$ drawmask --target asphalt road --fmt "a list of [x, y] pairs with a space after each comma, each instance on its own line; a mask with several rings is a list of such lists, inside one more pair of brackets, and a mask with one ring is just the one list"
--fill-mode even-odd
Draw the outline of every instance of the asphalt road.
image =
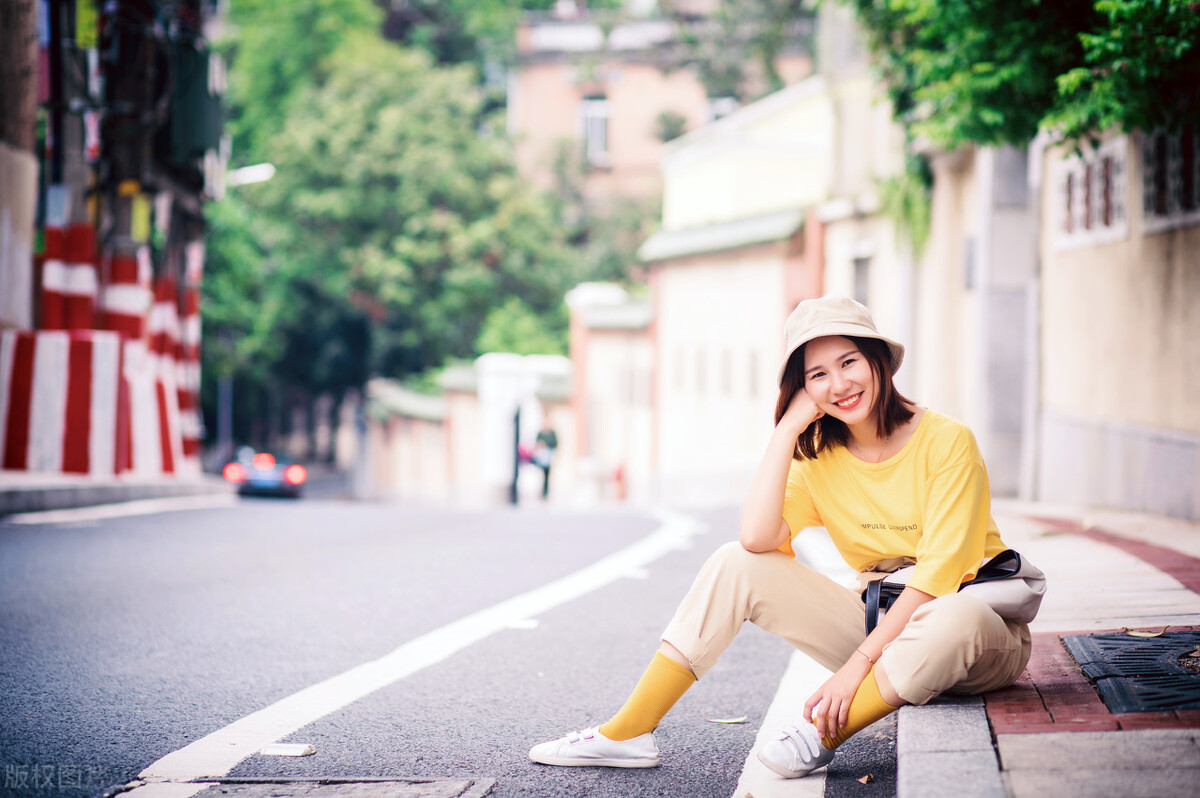
[[[647, 537], [661, 522], [635, 510], [572, 512], [543, 507], [454, 511], [307, 499], [297, 502], [246, 499], [235, 508], [181, 512], [63, 525], [0, 527], [0, 793], [94, 796], [132, 780], [152, 762], [287, 696], [380, 657], [419, 637], [571, 574]], [[791, 652], [785, 643], [749, 625], [712, 674], [686, 695], [659, 727], [663, 766], [647, 771], [548, 768], [528, 762], [528, 746], [604, 720], [619, 706], [655, 650], [659, 634], [698, 568], [711, 551], [734, 536], [735, 512], [694, 513], [702, 526], [689, 545], [652, 562], [641, 575], [618, 579], [537, 615], [536, 623], [505, 629], [300, 727], [283, 740], [315, 745], [315, 756], [284, 758], [251, 755], [230, 776], [486, 777], [496, 780], [496, 796], [730, 796]], [[744, 716], [746, 724], [717, 724], [705, 719]]]

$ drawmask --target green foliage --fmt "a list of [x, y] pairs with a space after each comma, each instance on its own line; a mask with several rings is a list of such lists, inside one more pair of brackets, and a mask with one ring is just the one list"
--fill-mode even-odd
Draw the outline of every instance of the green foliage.
[[1057, 80], [1061, 103], [1049, 116], [1048, 124], [1073, 141], [1105, 128], [1153, 130], [1160, 127], [1179, 131], [1185, 124], [1200, 122], [1200, 3], [1195, 0], [1102, 0], [1095, 5], [1105, 21], [1093, 32], [1080, 34], [1085, 63], [1062, 74]]
[[906, 167], [903, 172], [879, 183], [883, 214], [891, 220], [896, 228], [907, 240], [914, 254], [918, 255], [923, 251], [931, 229], [931, 207], [932, 173], [925, 159], [918, 156], [909, 156], [906, 161]]
[[231, 36], [217, 44], [231, 63], [227, 100], [229, 111], [227, 131], [234, 140], [234, 162], [245, 164], [266, 160], [270, 142], [298, 110], [298, 96], [307, 86], [323, 84], [328, 75], [328, 58], [354, 33], [377, 32], [383, 15], [370, 0], [238, 0], [230, 4]]
[[565, 251], [555, 248], [555, 229], [547, 207], [515, 178], [510, 149], [502, 138], [479, 134], [488, 124], [471, 71], [462, 67], [434, 69], [420, 52], [402, 50], [375, 37], [359, 36], [331, 58], [329, 80], [304, 94], [306, 113], [293, 120], [277, 140], [277, 177], [261, 188], [264, 207], [277, 219], [286, 219], [289, 239], [273, 242], [289, 251], [287, 269], [299, 289], [312, 282], [315, 302], [344, 303], [372, 321], [376, 334], [368, 371], [399, 377], [437, 365], [448, 355], [471, 355], [480, 324], [496, 297], [518, 292], [540, 310], [556, 306], [565, 290]]
[[[205, 374], [235, 378], [238, 411], [261, 415], [285, 402], [361, 387], [371, 374], [403, 379], [435, 369], [451, 357], [473, 357], [484, 321], [497, 303], [517, 296], [528, 314], [542, 321], [541, 340], [565, 340], [562, 295], [579, 278], [581, 259], [570, 252], [554, 206], [517, 177], [511, 148], [489, 108], [472, 64], [439, 68], [422, 49], [399, 47], [380, 36], [375, 6], [354, 0], [298, 0], [294, 5], [244, 2], [229, 44], [231, 85], [239, 86], [236, 148], [242, 161], [270, 161], [277, 171], [267, 183], [235, 187], [228, 198], [210, 207], [208, 273], [204, 282]], [[312, 26], [326, 33], [307, 41], [297, 20], [339, 9], [349, 12], [338, 24]], [[211, 424], [215, 396], [210, 384], [203, 397]], [[250, 428], [239, 415], [238, 430]]]
[[[705, 19], [701, 20], [688, 10], [687, 4], [661, 0], [659, 7], [662, 13], [678, 21], [682, 48], [670, 58], [669, 68], [689, 67], [696, 70], [710, 98], [729, 97], [747, 101], [782, 88], [785, 84], [775, 65], [777, 57], [788, 48], [811, 49], [806, 33], [812, 14], [809, 0], [725, 0]], [[757, 89], [749, 71], [754, 67], [761, 76]]]
[[534, 354], [566, 355], [565, 313], [560, 309], [550, 323], [517, 296], [511, 296], [502, 305], [491, 310], [487, 316], [475, 347], [480, 353], [495, 352], [507, 352], [525, 355]]
[[614, 197], [602, 203], [588, 200], [583, 193], [586, 165], [581, 147], [569, 141], [562, 141], [558, 146], [551, 169], [555, 182], [549, 196], [553, 215], [573, 254], [571, 284], [588, 281], [605, 281], [628, 283], [637, 277], [630, 272], [630, 266], [637, 263], [637, 250], [660, 218], [660, 200], [640, 200], [628, 197]]
[[850, 0], [888, 84], [896, 111], [915, 133], [949, 149], [968, 141], [986, 144], [1023, 143], [1031, 139], [1058, 96], [1056, 77], [1081, 61], [1083, 51], [1077, 32], [1092, 27], [1097, 17], [1091, 0], [1009, 0], [1003, 3], [977, 2], [973, 0]]
[[676, 112], [668, 110], [660, 113], [656, 118], [655, 135], [658, 140], [665, 143], [677, 138], [686, 132], [687, 118]]
[[206, 213], [209, 226], [201, 305], [204, 347], [204, 373], [261, 380], [266, 377], [267, 367], [282, 353], [282, 339], [273, 331], [282, 303], [269, 278], [270, 264], [253, 230], [250, 208], [235, 195], [209, 206]]
[[1198, 117], [1200, 76], [1200, 4], [1192, 0], [1008, 0], [1002, 4], [969, 0], [843, 0], [853, 6], [889, 88], [897, 114], [915, 134], [949, 150], [965, 142], [1023, 145], [1045, 126], [1072, 140], [1106, 129], [1177, 127]]

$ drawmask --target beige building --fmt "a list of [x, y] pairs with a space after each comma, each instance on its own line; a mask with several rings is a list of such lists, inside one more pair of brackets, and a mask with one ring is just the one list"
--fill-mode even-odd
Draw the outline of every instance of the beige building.
[[[646, 3], [631, 3], [620, 14], [577, 12], [572, 4], [551, 14], [528, 15], [518, 29], [518, 63], [510, 76], [508, 88], [508, 131], [515, 141], [519, 170], [542, 186], [551, 186], [555, 161], [564, 145], [572, 158], [582, 158], [585, 168], [585, 191], [589, 199], [599, 201], [616, 196], [656, 199], [661, 189], [659, 163], [663, 148], [660, 117], [665, 114], [681, 120], [686, 131], [695, 129], [736, 107], [730, 98], [711, 98], [692, 68], [671, 69], [680, 34], [679, 23], [655, 16]], [[811, 73], [811, 59], [806, 53], [790, 52], [777, 59], [776, 69], [786, 82], [793, 83]], [[694, 2], [692, 11], [701, 15], [714, 3]]]
[[1185, 143], [1180, 135], [1106, 135], [1098, 146], [1078, 153], [1043, 136], [1025, 150], [966, 147], [954, 153], [930, 153], [935, 176], [931, 238], [915, 273], [915, 396], [962, 418], [974, 429], [988, 463], [994, 493], [1068, 504], [1138, 510], [1200, 520], [1200, 316], [1200, 173], [1196, 158], [1200, 142]]
[[952, 153], [929, 152], [934, 175], [930, 238], [913, 271], [911, 354], [913, 370], [907, 376], [915, 399], [966, 422], [973, 430], [986, 460], [995, 495], [1030, 495], [1034, 463], [1030, 447], [1036, 428], [1036, 392], [1038, 276], [1036, 266], [1036, 204], [1028, 186], [1027, 154], [1020, 150], [965, 147]]
[[645, 497], [655, 475], [656, 456], [655, 437], [656, 410], [654, 332], [652, 306], [647, 298], [634, 297], [616, 284], [582, 284], [566, 295], [571, 314], [570, 335], [570, 356], [574, 371], [571, 395], [580, 486], [592, 497], [627, 498]]
[[1110, 135], [1096, 148], [1077, 154], [1061, 146], [1049, 146], [1033, 175], [1040, 188], [1041, 327], [1040, 368], [1040, 418], [1036, 488], [1039, 497], [1056, 501], [1148, 511], [1200, 521], [1200, 136], [1191, 133]]

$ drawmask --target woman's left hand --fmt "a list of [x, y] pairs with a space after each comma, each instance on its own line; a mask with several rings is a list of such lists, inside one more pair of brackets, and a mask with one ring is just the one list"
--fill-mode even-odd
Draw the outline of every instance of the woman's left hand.
[[850, 705], [859, 686], [870, 671], [872, 665], [865, 658], [854, 655], [807, 700], [804, 710], [806, 718], [811, 718], [820, 736], [826, 738], [833, 736], [847, 725]]

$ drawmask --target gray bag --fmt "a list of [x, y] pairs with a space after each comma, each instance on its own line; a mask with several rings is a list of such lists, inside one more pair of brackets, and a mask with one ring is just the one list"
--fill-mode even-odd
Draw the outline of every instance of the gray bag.
[[[981, 565], [975, 578], [962, 584], [959, 589], [984, 601], [1003, 618], [1029, 623], [1035, 618], [1046, 590], [1046, 580], [1043, 572], [1014, 550], [1007, 549]], [[915, 570], [915, 566], [907, 566], [870, 582], [862, 594], [866, 607], [866, 629], [868, 636], [882, 616], [903, 591]]]

